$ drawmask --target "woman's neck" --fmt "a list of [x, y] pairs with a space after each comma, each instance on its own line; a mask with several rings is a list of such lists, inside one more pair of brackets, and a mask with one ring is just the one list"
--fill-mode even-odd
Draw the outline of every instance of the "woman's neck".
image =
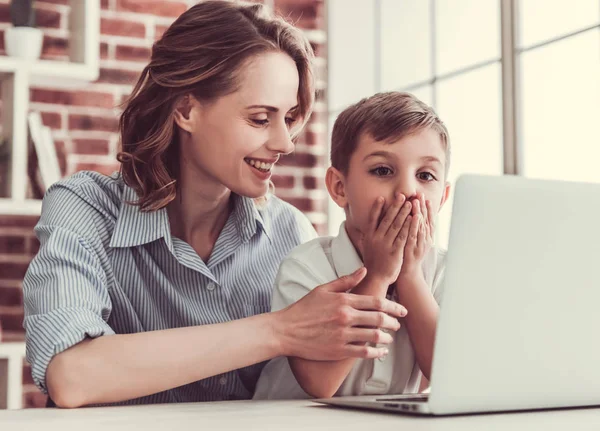
[[[206, 262], [232, 210], [231, 191], [224, 186], [216, 187], [198, 180], [193, 184], [184, 182], [178, 184], [177, 196], [167, 207], [172, 235], [186, 242], [193, 247], [202, 259]], [[203, 185], [198, 187], [198, 183]]]

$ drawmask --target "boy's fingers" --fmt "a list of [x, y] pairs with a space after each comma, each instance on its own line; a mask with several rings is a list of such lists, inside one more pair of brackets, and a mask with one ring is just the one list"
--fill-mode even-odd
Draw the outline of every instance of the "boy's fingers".
[[378, 197], [373, 205], [369, 214], [369, 230], [372, 234], [377, 228], [377, 226], [380, 219], [382, 210], [385, 200], [382, 196]]
[[361, 267], [353, 273], [349, 275], [341, 277], [327, 284], [321, 285], [322, 288], [331, 292], [346, 292], [354, 287], [360, 283], [365, 276], [367, 271], [365, 267]]
[[413, 207], [411, 201], [405, 200], [404, 204], [396, 216], [392, 224], [386, 234], [390, 239], [393, 243], [404, 225], [407, 218], [410, 214]]
[[387, 210], [383, 218], [383, 219], [379, 225], [378, 229], [380, 229], [382, 234], [386, 235], [389, 229], [402, 207], [405, 202], [405, 198], [404, 195], [397, 193], [395, 196], [391, 206]]
[[427, 219], [432, 231], [434, 230], [435, 226], [435, 215], [432, 210], [431, 203], [431, 201], [427, 200], [426, 203], [427, 211], [427, 215], [428, 215]]
[[413, 216], [412, 221], [409, 230], [408, 238], [406, 243], [412, 246], [416, 246], [419, 228], [421, 221], [421, 217], [422, 216], [418, 215], [414, 217]]
[[425, 221], [428, 221], [428, 210], [427, 204], [425, 198], [423, 194], [421, 194], [420, 204], [422, 213]]
[[413, 217], [412, 215], [408, 215], [406, 218], [404, 223], [394, 242], [394, 246], [395, 246], [403, 250], [408, 238], [411, 221]]

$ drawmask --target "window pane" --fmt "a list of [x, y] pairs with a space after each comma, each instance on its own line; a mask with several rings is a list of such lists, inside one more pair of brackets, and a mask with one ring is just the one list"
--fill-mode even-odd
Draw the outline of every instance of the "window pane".
[[[457, 177], [464, 173], [499, 174], [503, 172], [501, 85], [500, 64], [495, 64], [439, 82], [437, 92], [438, 107], [437, 112], [448, 128], [451, 142], [451, 159], [449, 180], [453, 186]], [[448, 238], [452, 205], [452, 194], [442, 210], [438, 219], [437, 238], [440, 246], [446, 247]]]
[[435, 5], [436, 27], [436, 74], [443, 74], [481, 62], [500, 57], [500, 7], [498, 1], [490, 0], [436, 0]]
[[383, 90], [396, 90], [418, 82], [422, 82], [431, 79], [432, 75], [431, 66], [431, 32], [430, 28], [431, 18], [431, 9], [429, 1], [417, 0], [381, 0], [381, 84]]
[[525, 47], [596, 24], [600, 23], [600, 0], [578, 0], [574, 1], [568, 0], [520, 0], [518, 5], [519, 25], [519, 46]]
[[431, 85], [426, 85], [428, 86], [419, 87], [415, 89], [407, 91], [411, 93], [423, 102], [431, 106], [433, 106], [433, 90]]
[[526, 175], [531, 177], [600, 182], [600, 170], [597, 165], [600, 158], [600, 131], [598, 127], [600, 119], [600, 30], [594, 30], [521, 54], [522, 71], [522, 133], [524, 170]]
[[375, 39], [374, 18], [375, 8], [373, 2], [361, 0], [330, 0], [328, 4], [329, 48], [329, 81], [329, 107], [331, 111], [337, 110], [357, 101], [363, 97], [375, 93], [375, 74], [374, 53]]

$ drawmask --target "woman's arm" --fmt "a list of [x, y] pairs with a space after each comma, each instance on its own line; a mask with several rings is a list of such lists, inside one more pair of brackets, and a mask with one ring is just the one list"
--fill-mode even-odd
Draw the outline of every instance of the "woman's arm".
[[119, 402], [159, 392], [263, 361], [278, 355], [282, 351], [273, 329], [276, 316], [271, 313], [219, 324], [181, 328], [132, 334], [110, 335], [85, 340], [52, 358], [47, 370], [46, 381], [49, 393], [54, 402], [61, 407], [78, 407], [82, 405]]
[[46, 381], [50, 396], [59, 407], [76, 407], [89, 404], [112, 403], [145, 396], [263, 361], [278, 356], [298, 356], [316, 360], [337, 360], [352, 357], [380, 357], [384, 351], [364, 344], [382, 342], [377, 330], [355, 330], [352, 326], [378, 326], [394, 330], [398, 321], [391, 316], [400, 317], [405, 311], [399, 304], [382, 299], [344, 293], [359, 283], [365, 275], [364, 269], [316, 288], [301, 300], [282, 310], [226, 323], [125, 335], [109, 335], [83, 341], [55, 356], [48, 365]]

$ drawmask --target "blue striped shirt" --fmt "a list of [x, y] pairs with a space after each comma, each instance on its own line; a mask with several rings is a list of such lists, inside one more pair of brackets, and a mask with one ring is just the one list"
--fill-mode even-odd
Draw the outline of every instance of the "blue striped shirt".
[[[41, 247], [28, 269], [23, 283], [27, 353], [35, 383], [43, 392], [47, 392], [45, 382], [46, 369], [52, 357], [86, 338], [218, 323], [247, 317], [269, 311], [273, 284], [280, 262], [297, 245], [315, 237], [316, 233], [307, 218], [294, 207], [273, 196], [259, 209], [252, 199], [233, 195], [234, 207], [206, 264], [189, 244], [171, 235], [167, 209], [149, 213], [141, 212], [138, 207], [124, 203], [137, 200], [135, 191], [123, 183], [118, 174], [108, 177], [92, 172], [81, 172], [52, 186], [45, 195], [41, 217], [35, 228]], [[258, 364], [121, 404], [226, 400], [251, 398], [263, 364]]]

